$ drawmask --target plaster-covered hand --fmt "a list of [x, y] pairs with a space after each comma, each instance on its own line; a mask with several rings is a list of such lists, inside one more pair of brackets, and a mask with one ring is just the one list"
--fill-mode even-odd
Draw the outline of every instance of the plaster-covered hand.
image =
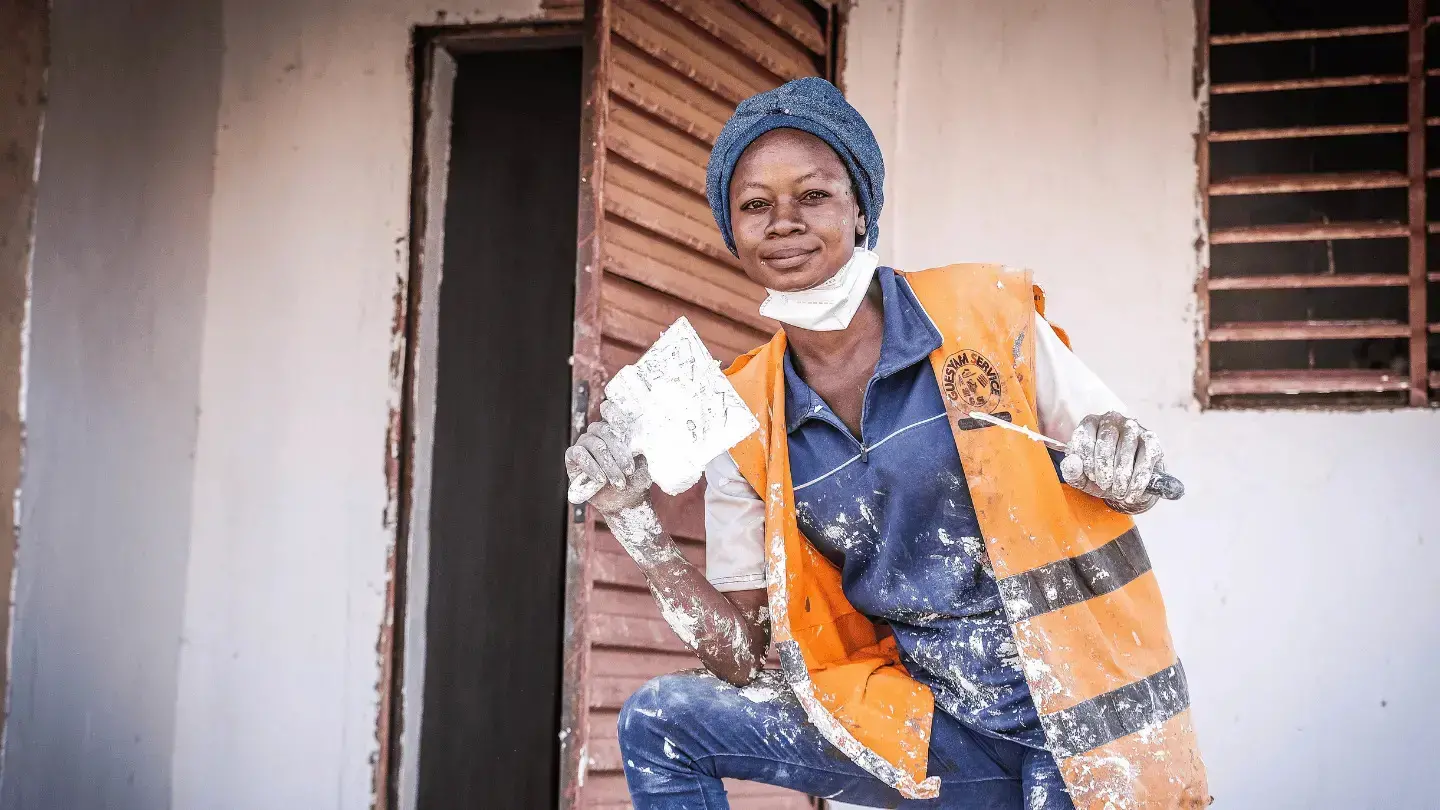
[[1134, 514], [1148, 510], [1160, 499], [1158, 494], [1147, 492], [1146, 487], [1157, 473], [1163, 472], [1163, 450], [1157, 438], [1136, 421], [1120, 413], [1112, 411], [1103, 415], [1091, 415], [1084, 418], [1074, 431], [1061, 467], [1061, 473], [1066, 483], [1104, 501], [1118, 511]]
[[611, 515], [648, 501], [652, 481], [643, 455], [632, 455], [625, 422], [617, 409], [607, 401], [600, 404], [601, 419], [592, 423], [565, 455], [566, 470], [571, 481], [582, 474], [605, 484], [588, 502], [603, 514]]

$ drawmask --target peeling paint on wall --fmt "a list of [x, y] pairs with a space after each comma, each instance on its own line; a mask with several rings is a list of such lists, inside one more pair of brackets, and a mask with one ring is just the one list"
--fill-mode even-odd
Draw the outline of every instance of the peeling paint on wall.
[[24, 368], [28, 335], [34, 223], [48, 53], [49, 3], [36, 0], [0, 3], [0, 586], [7, 596], [0, 628], [0, 694], [5, 696], [0, 715], [8, 704], [11, 628], [13, 617], [13, 571], [19, 527], [20, 482], [24, 447]]

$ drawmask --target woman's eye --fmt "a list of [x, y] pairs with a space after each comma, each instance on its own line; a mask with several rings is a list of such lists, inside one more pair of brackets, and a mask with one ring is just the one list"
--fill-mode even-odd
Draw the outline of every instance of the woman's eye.
[[829, 196], [828, 194], [823, 191], [817, 190], [813, 190], [806, 193], [802, 198], [806, 200], [814, 200], [823, 199]]
[[748, 211], [758, 210], [768, 204], [763, 200], [755, 199], [757, 200], [752, 200], [745, 203], [741, 206], [741, 210]]

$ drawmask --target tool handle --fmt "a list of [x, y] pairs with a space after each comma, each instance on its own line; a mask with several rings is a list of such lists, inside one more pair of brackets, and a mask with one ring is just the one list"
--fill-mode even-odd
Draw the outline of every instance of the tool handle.
[[581, 473], [571, 480], [567, 493], [567, 500], [574, 505], [581, 505], [585, 503], [603, 488], [604, 482], [596, 481], [585, 473]]
[[1158, 494], [1161, 498], [1172, 501], [1181, 499], [1185, 492], [1185, 486], [1179, 479], [1166, 473], [1156, 473], [1145, 488], [1147, 492]]

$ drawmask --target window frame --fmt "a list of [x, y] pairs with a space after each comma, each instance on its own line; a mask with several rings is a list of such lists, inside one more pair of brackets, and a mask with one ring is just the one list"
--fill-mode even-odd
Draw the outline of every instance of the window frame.
[[[1425, 66], [1426, 33], [1440, 18], [1428, 16], [1426, 0], [1409, 0], [1406, 23], [1215, 35], [1210, 32], [1210, 0], [1196, 0], [1197, 30], [1195, 85], [1201, 111], [1196, 151], [1204, 246], [1197, 288], [1200, 322], [1195, 390], [1201, 407], [1265, 409], [1313, 406], [1394, 408], [1395, 402], [1377, 405], [1358, 398], [1366, 395], [1405, 392], [1405, 406], [1440, 407], [1440, 371], [1429, 368], [1429, 341], [1440, 329], [1426, 310], [1430, 283], [1440, 282], [1440, 273], [1428, 270], [1427, 237], [1440, 232], [1440, 224], [1427, 219], [1427, 180], [1440, 176], [1440, 169], [1426, 171], [1426, 135], [1429, 127], [1440, 126], [1440, 117], [1426, 118], [1426, 79], [1440, 72]], [[1406, 169], [1403, 177], [1331, 176], [1319, 174], [1261, 177], [1213, 182], [1210, 171], [1211, 143], [1274, 140], [1284, 131], [1292, 137], [1327, 137], [1337, 135], [1406, 134]], [[1212, 83], [1210, 72], [1211, 50], [1232, 45], [1404, 33], [1407, 37], [1405, 74], [1314, 79]], [[1406, 122], [1396, 123], [1211, 131], [1211, 98], [1220, 93], [1260, 93], [1312, 87], [1357, 86], [1381, 83], [1406, 86]], [[1405, 272], [1309, 276], [1278, 271], [1272, 275], [1212, 277], [1210, 247], [1219, 244], [1350, 239], [1357, 238], [1404, 238], [1408, 244]], [[1376, 188], [1406, 188], [1408, 221], [1215, 228], [1211, 220], [1211, 196], [1254, 193], [1301, 193]], [[1213, 292], [1289, 290], [1360, 287], [1406, 287], [1408, 319], [1401, 321], [1348, 320], [1213, 324]], [[1408, 373], [1358, 369], [1215, 371], [1210, 351], [1215, 342], [1353, 339], [1382, 338], [1408, 341]]]

